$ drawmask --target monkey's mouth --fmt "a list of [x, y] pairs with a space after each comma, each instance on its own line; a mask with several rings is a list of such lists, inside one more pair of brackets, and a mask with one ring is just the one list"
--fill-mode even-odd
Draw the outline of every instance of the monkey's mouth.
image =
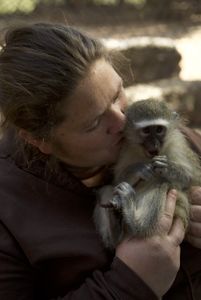
[[160, 152], [156, 149], [152, 150], [146, 150], [145, 152], [147, 156], [152, 158], [153, 157], [158, 155], [159, 153]]

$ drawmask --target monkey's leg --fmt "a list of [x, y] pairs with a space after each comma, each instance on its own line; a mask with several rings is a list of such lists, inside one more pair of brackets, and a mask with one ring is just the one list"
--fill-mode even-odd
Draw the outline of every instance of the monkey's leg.
[[190, 207], [189, 201], [187, 195], [184, 193], [180, 191], [178, 191], [178, 195], [176, 205], [175, 212], [175, 216], [176, 216], [180, 217], [183, 222], [185, 229], [187, 229], [189, 221]]
[[[121, 183], [117, 185], [114, 189], [114, 195], [112, 201], [113, 205], [121, 212], [122, 216], [122, 222], [123, 226], [126, 225], [126, 227], [122, 229], [126, 232], [121, 231], [123, 235], [125, 233], [129, 233], [133, 234], [134, 229], [136, 225], [135, 222], [135, 215], [136, 207], [135, 198], [136, 194], [134, 190], [130, 184], [126, 182], [121, 182]], [[123, 236], [119, 239], [123, 238]]]
[[117, 245], [121, 231], [121, 219], [120, 215], [113, 205], [111, 200], [113, 199], [113, 187], [111, 186], [107, 186], [103, 188], [98, 192], [98, 201], [95, 208], [94, 213], [94, 219], [97, 229], [99, 232], [106, 247], [113, 248]]
[[140, 188], [136, 194], [132, 187], [128, 183], [124, 182], [118, 185], [115, 189], [115, 196], [112, 200], [117, 202], [119, 210], [121, 209], [122, 217], [122, 225], [124, 225], [122, 233], [137, 237], [143, 237], [143, 238], [151, 236], [156, 233], [159, 228], [157, 226], [160, 215], [164, 208], [168, 186], [169, 185], [165, 183], [161, 184], [153, 184], [153, 182]]

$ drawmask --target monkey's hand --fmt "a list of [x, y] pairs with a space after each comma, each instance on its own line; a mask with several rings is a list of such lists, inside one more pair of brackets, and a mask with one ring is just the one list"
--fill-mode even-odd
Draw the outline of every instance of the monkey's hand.
[[166, 177], [166, 176], [168, 172], [168, 160], [166, 156], [165, 155], [163, 156], [157, 156], [153, 157], [152, 162], [152, 166], [154, 174], [157, 175], [164, 177]]
[[114, 188], [112, 200], [111, 198], [110, 203], [113, 207], [115, 209], [119, 211], [121, 211], [125, 209], [130, 209], [135, 198], [135, 192], [133, 188], [129, 183], [125, 182], [122, 182], [119, 184]]

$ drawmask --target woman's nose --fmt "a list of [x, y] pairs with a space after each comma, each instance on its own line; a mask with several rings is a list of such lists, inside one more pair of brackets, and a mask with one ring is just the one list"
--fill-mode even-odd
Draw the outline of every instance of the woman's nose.
[[119, 109], [116, 109], [112, 110], [110, 115], [109, 118], [109, 124], [107, 133], [110, 134], [117, 134], [122, 132], [124, 128], [126, 120], [126, 118], [124, 112]]

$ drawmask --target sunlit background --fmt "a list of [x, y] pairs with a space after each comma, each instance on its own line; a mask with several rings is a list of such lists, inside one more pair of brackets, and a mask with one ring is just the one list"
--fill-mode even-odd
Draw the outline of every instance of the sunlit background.
[[[201, 0], [0, 0], [0, 35], [2, 37], [3, 29], [22, 22], [26, 24], [38, 21], [58, 22], [72, 25], [82, 29], [92, 35], [114, 43], [112, 47], [119, 42], [124, 41], [129, 48], [129, 42], [134, 41], [131, 58], [133, 65], [134, 80], [127, 85], [127, 90], [134, 99], [139, 92], [139, 97], [157, 97], [169, 102], [177, 109], [186, 115], [189, 119], [191, 125], [201, 129], [201, 119], [200, 115], [201, 107], [201, 61], [200, 57], [201, 53]], [[143, 49], [139, 50], [140, 44], [144, 40], [148, 41], [149, 46], [144, 45]], [[157, 49], [157, 45], [153, 51], [152, 47], [156, 40], [162, 43]], [[173, 67], [172, 71], [168, 70], [171, 64]], [[172, 44], [175, 49], [175, 52], [171, 50]], [[167, 48], [163, 50], [163, 45]], [[180, 55], [179, 61], [177, 55]]]

